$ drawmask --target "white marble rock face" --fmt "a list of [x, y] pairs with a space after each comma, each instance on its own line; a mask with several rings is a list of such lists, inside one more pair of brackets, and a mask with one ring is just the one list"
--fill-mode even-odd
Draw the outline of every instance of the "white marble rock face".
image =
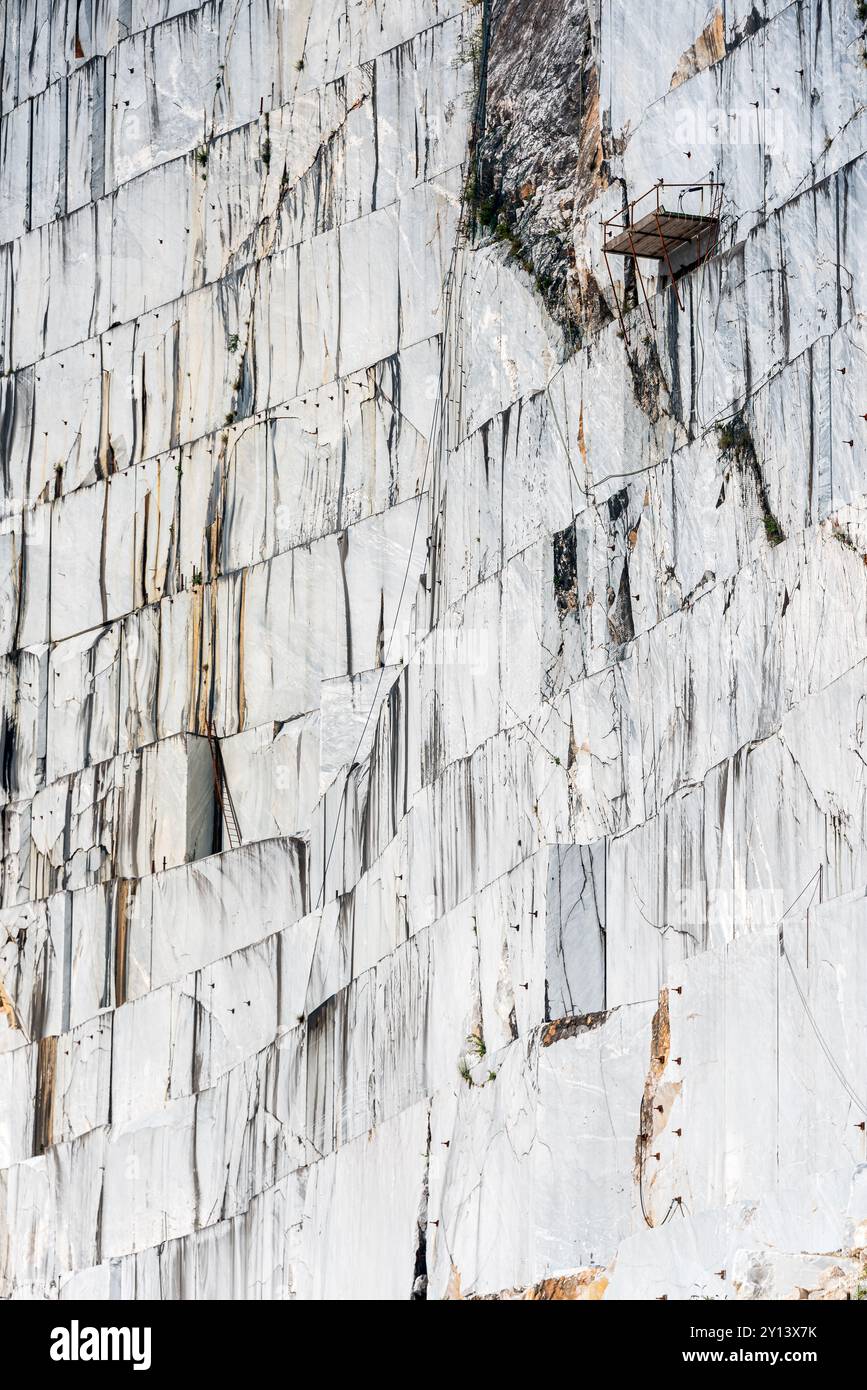
[[[574, 134], [560, 124], [563, 91], [544, 73], [557, 42], [538, 46], [540, 97], [498, 88], [491, 120], [507, 115], [530, 251], [521, 256], [474, 211], [470, 166], [485, 15], [477, 0], [19, 0], [0, 17], [0, 1280], [4, 1299], [842, 1298], [867, 1285], [867, 305], [864, 27], [853, 3], [685, 0], [646, 6], [563, 0], [562, 15], [587, 41]], [[660, 179], [689, 185], [714, 176], [725, 188], [719, 253], [679, 281], [683, 307], [646, 262], [653, 317], [613, 266], [626, 314], [623, 338], [601, 254], [599, 222]], [[567, 335], [539, 267], [556, 232], [578, 333]], [[493, 0], [489, 65], [506, 33], [532, 29], [530, 0]], [[750, 448], [731, 447], [732, 416]]]

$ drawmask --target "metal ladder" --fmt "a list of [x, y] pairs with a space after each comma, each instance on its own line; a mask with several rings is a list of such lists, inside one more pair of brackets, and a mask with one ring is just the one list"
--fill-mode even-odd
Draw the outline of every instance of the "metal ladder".
[[207, 735], [211, 756], [215, 793], [220, 806], [230, 848], [237, 849], [242, 845], [242, 838], [236, 811], [227, 780], [219, 741], [214, 730], [213, 722], [210, 722], [207, 729]]

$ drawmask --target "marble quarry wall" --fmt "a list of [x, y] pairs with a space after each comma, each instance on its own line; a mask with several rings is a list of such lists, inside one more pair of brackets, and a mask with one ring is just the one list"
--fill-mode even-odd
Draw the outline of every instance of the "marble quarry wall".
[[[19, 1299], [639, 1299], [844, 1297], [867, 1288], [867, 89], [864, 7], [855, 0], [99, 0], [8, 0], [0, 18], [0, 903], [0, 1297]], [[603, 258], [601, 223], [658, 183], [722, 183], [719, 244], [676, 282], [645, 261], [646, 305], [631, 261]]]

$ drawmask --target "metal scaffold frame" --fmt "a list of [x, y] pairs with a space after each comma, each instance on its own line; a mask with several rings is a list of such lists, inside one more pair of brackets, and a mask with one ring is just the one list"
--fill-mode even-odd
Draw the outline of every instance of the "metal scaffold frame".
[[[622, 307], [610, 264], [610, 255], [619, 255], [633, 260], [644, 303], [655, 330], [656, 321], [639, 263], [641, 259], [664, 261], [674, 290], [679, 310], [684, 308], [678, 285], [678, 275], [706, 262], [716, 247], [719, 231], [723, 184], [712, 181], [691, 184], [671, 183], [660, 180], [655, 186], [626, 205], [621, 212], [601, 221], [603, 236], [602, 249], [622, 334], [627, 337]], [[695, 259], [678, 270], [674, 267], [672, 258], [685, 247], [694, 245], [698, 251]], [[700, 194], [699, 211], [682, 211], [683, 199], [690, 194]], [[664, 207], [665, 190], [679, 190], [677, 211]], [[648, 211], [636, 216], [639, 206], [653, 197], [654, 202]]]

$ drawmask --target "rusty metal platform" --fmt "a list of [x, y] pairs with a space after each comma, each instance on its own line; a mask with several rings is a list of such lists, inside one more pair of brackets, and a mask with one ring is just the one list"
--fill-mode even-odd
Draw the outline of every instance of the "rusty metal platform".
[[706, 246], [715, 240], [719, 223], [716, 217], [668, 211], [661, 207], [648, 213], [632, 226], [627, 227], [606, 241], [603, 248], [606, 253], [652, 259], [663, 260], [685, 245], [696, 242]]
[[[660, 179], [651, 189], [626, 205], [620, 213], [602, 221], [602, 252], [611, 286], [622, 335], [628, 341], [623, 309], [609, 261], [611, 255], [629, 258], [634, 262], [636, 277], [651, 322], [655, 329], [656, 321], [639, 263], [643, 259], [663, 261], [668, 273], [668, 284], [673, 291], [679, 310], [684, 308], [677, 280], [706, 261], [717, 248], [722, 202], [722, 185], [714, 180], [689, 185], [672, 183]], [[665, 207], [664, 198], [678, 203], [677, 212]], [[639, 207], [652, 199], [650, 211], [639, 215]], [[682, 255], [684, 248], [695, 248], [692, 257]], [[692, 201], [692, 209], [684, 209], [684, 200]]]

